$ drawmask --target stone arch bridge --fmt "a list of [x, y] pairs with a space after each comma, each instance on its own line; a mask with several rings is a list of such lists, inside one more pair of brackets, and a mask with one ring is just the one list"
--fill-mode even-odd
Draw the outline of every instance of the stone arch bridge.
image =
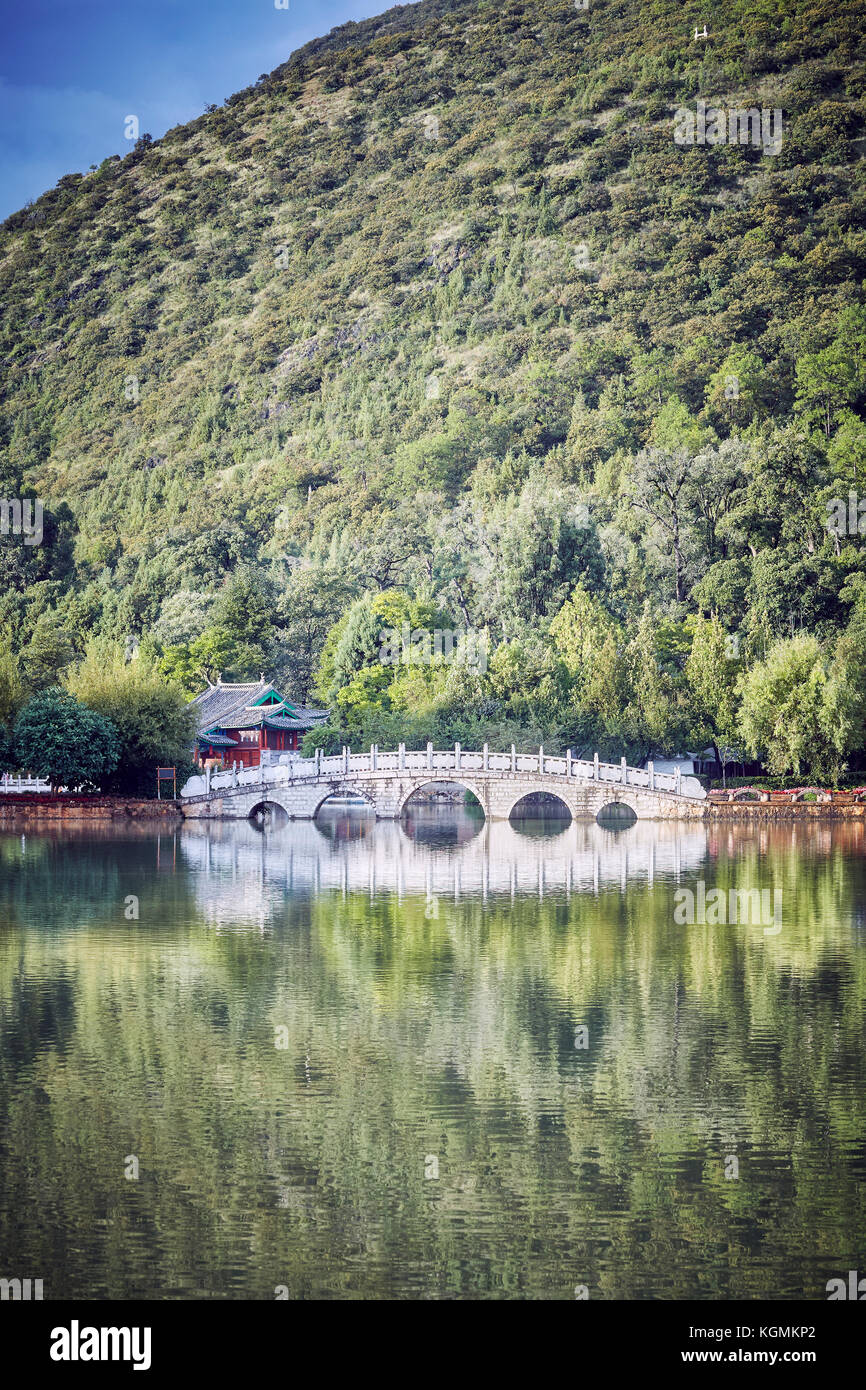
[[375, 746], [361, 755], [344, 748], [340, 755], [288, 759], [286, 763], [192, 777], [181, 791], [183, 816], [193, 818], [248, 819], [263, 808], [279, 807], [292, 819], [313, 819], [325, 801], [332, 797], [358, 796], [367, 801], [379, 819], [397, 819], [412, 795], [432, 783], [452, 782], [473, 791], [489, 820], [507, 820], [523, 797], [543, 792], [561, 799], [574, 819], [591, 819], [611, 804], [630, 808], [639, 819], [703, 818], [707, 795], [695, 777], [655, 773], [652, 762], [644, 769], [600, 762], [596, 754], [592, 761], [536, 753], [494, 753], [486, 746], [479, 752], [464, 750], [459, 744], [448, 750], [407, 751], [403, 744], [394, 752], [382, 752]]

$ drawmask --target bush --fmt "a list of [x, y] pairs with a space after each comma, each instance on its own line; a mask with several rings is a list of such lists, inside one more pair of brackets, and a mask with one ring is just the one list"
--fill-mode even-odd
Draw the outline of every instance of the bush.
[[117, 765], [120, 754], [120, 743], [116, 727], [111, 720], [89, 709], [66, 692], [54, 687], [33, 697], [25, 706], [15, 724], [13, 744], [16, 765], [39, 777], [48, 778], [53, 788], [63, 786], [70, 788], [101, 787]]

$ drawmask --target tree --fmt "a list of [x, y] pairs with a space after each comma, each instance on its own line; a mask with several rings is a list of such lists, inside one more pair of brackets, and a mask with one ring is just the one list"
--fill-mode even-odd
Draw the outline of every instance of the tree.
[[0, 725], [0, 773], [8, 772], [15, 768], [15, 763], [14, 752], [11, 735], [6, 727]]
[[118, 731], [119, 765], [106, 784], [109, 790], [153, 796], [155, 784], [155, 770], [158, 765], [179, 766], [184, 769], [190, 764], [194, 732], [192, 715], [183, 693], [178, 685], [163, 678], [145, 654], [127, 662], [122, 651], [103, 642], [94, 642], [88, 647], [83, 661], [71, 672], [67, 682], [70, 692], [90, 709], [110, 719]]
[[817, 776], [837, 780], [845, 766], [845, 757], [862, 742], [864, 697], [858, 667], [848, 663], [844, 646], [828, 655], [814, 636], [806, 633], [774, 643], [765, 660], [752, 667], [740, 680], [741, 703], [740, 727], [748, 749], [754, 755], [764, 755], [769, 769], [774, 775], [799, 774], [807, 767]]
[[690, 652], [685, 665], [685, 674], [692, 699], [695, 723], [702, 744], [709, 733], [725, 780], [725, 768], [731, 751], [730, 744], [736, 736], [736, 684], [739, 667], [736, 648], [715, 613], [709, 620], [699, 616], [695, 624]]
[[732, 347], [721, 367], [712, 376], [706, 388], [705, 395], [708, 409], [715, 416], [724, 418], [728, 423], [747, 422], [754, 417], [760, 406], [765, 387], [767, 373], [763, 362], [754, 352], [738, 347]]
[[12, 651], [9, 642], [0, 641], [0, 727], [10, 728], [25, 699], [25, 688], [18, 661]]
[[838, 332], [830, 344], [821, 350], [804, 354], [796, 362], [797, 406], [818, 413], [826, 436], [830, 438], [835, 412], [841, 407], [854, 402], [866, 387], [866, 308], [849, 306], [840, 316]]
[[681, 674], [674, 675], [661, 661], [658, 646], [659, 631], [654, 625], [648, 604], [629, 643], [625, 655], [629, 684], [629, 699], [624, 714], [624, 724], [632, 744], [644, 758], [655, 750], [671, 753], [680, 751], [689, 732], [687, 709]]
[[75, 651], [71, 636], [58, 624], [55, 615], [43, 614], [38, 620], [29, 644], [24, 649], [21, 656], [21, 665], [30, 688], [37, 691], [58, 685], [64, 671], [74, 659]]
[[212, 627], [205, 630], [193, 643], [167, 647], [158, 663], [158, 670], [166, 679], [179, 685], [191, 693], [201, 688], [205, 681], [215, 682], [222, 673], [230, 670], [236, 649], [230, 635], [223, 630]]
[[634, 505], [647, 514], [667, 538], [673, 556], [675, 598], [678, 603], [683, 595], [683, 538], [687, 497], [686, 492], [690, 471], [691, 457], [687, 451], [670, 452], [666, 450], [653, 449], [642, 452], [636, 460], [630, 487]]
[[[358, 724], [371, 709], [391, 709], [391, 688], [409, 661], [431, 666], [434, 630], [448, 627], [448, 620], [433, 604], [421, 599], [413, 600], [395, 589], [375, 594], [367, 594], [356, 600], [331, 630], [324, 645], [316, 679], [316, 693], [330, 705], [339, 705], [350, 724]], [[426, 640], [417, 647], [413, 640], [403, 652], [406, 631]]]
[[67, 692], [57, 688], [51, 688], [32, 697], [20, 712], [14, 728], [13, 745], [15, 764], [34, 775], [49, 779], [53, 788], [64, 786], [70, 788], [101, 787], [117, 765], [120, 754], [120, 744], [116, 727], [111, 720], [86, 707]]
[[230, 645], [230, 674], [241, 680], [251, 679], [260, 674], [270, 663], [274, 637], [275, 596], [272, 584], [262, 572], [245, 566], [235, 573], [218, 596], [214, 610], [214, 629], [226, 636]]
[[161, 606], [159, 618], [152, 629], [152, 637], [165, 647], [176, 647], [194, 642], [209, 627], [214, 601], [212, 596], [187, 589], [180, 589], [165, 600]]
[[580, 505], [575, 490], [552, 485], [536, 467], [517, 496], [511, 495], [496, 502], [480, 525], [477, 536], [480, 549], [479, 606], [486, 620], [496, 624], [506, 639], [520, 634], [524, 627], [557, 612], [579, 579], [590, 589], [600, 586], [604, 575], [604, 563], [597, 531], [585, 506]]
[[351, 591], [350, 582], [341, 572], [323, 567], [317, 566], [295, 571], [277, 604], [281, 627], [275, 659], [275, 679], [284, 685], [289, 696], [305, 704], [310, 695], [314, 677], [315, 664], [329, 630], [339, 618]]

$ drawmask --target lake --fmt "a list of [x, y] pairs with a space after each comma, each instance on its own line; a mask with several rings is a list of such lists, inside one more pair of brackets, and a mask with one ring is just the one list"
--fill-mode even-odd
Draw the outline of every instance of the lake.
[[[145, 827], [0, 837], [0, 1276], [44, 1279], [44, 1298], [202, 1299], [355, 1298], [826, 1299], [826, 1281], [866, 1267], [866, 848], [861, 824], [638, 823], [624, 828], [543, 820], [487, 824], [469, 809], [419, 806], [401, 826], [346, 808], [279, 827], [203, 821], [159, 834]], [[762, 917], [732, 921], [730, 891], [765, 892]]]

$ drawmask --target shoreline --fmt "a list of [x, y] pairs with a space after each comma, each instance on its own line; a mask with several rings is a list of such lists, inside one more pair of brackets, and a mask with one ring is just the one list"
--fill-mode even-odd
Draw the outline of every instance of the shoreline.
[[[23, 823], [79, 824], [139, 821], [183, 823], [203, 819], [180, 800], [152, 800], [133, 797], [22, 793], [0, 797], [0, 828], [19, 826]], [[694, 810], [683, 816], [648, 817], [640, 819], [678, 820], [693, 823], [698, 819], [708, 823], [759, 821], [859, 821], [866, 818], [866, 802], [839, 804], [816, 802], [781, 803], [775, 802], [708, 802], [703, 806], [703, 815], [695, 815]], [[239, 817], [211, 816], [204, 819], [232, 821]], [[448, 802], [436, 800], [423, 804], [445, 806]]]
[[183, 821], [183, 816], [180, 801], [158, 800], [121, 796], [101, 795], [77, 795], [23, 792], [6, 794], [0, 797], [0, 829], [6, 825], [27, 822], [52, 823], [64, 822], [69, 824], [121, 820]]

